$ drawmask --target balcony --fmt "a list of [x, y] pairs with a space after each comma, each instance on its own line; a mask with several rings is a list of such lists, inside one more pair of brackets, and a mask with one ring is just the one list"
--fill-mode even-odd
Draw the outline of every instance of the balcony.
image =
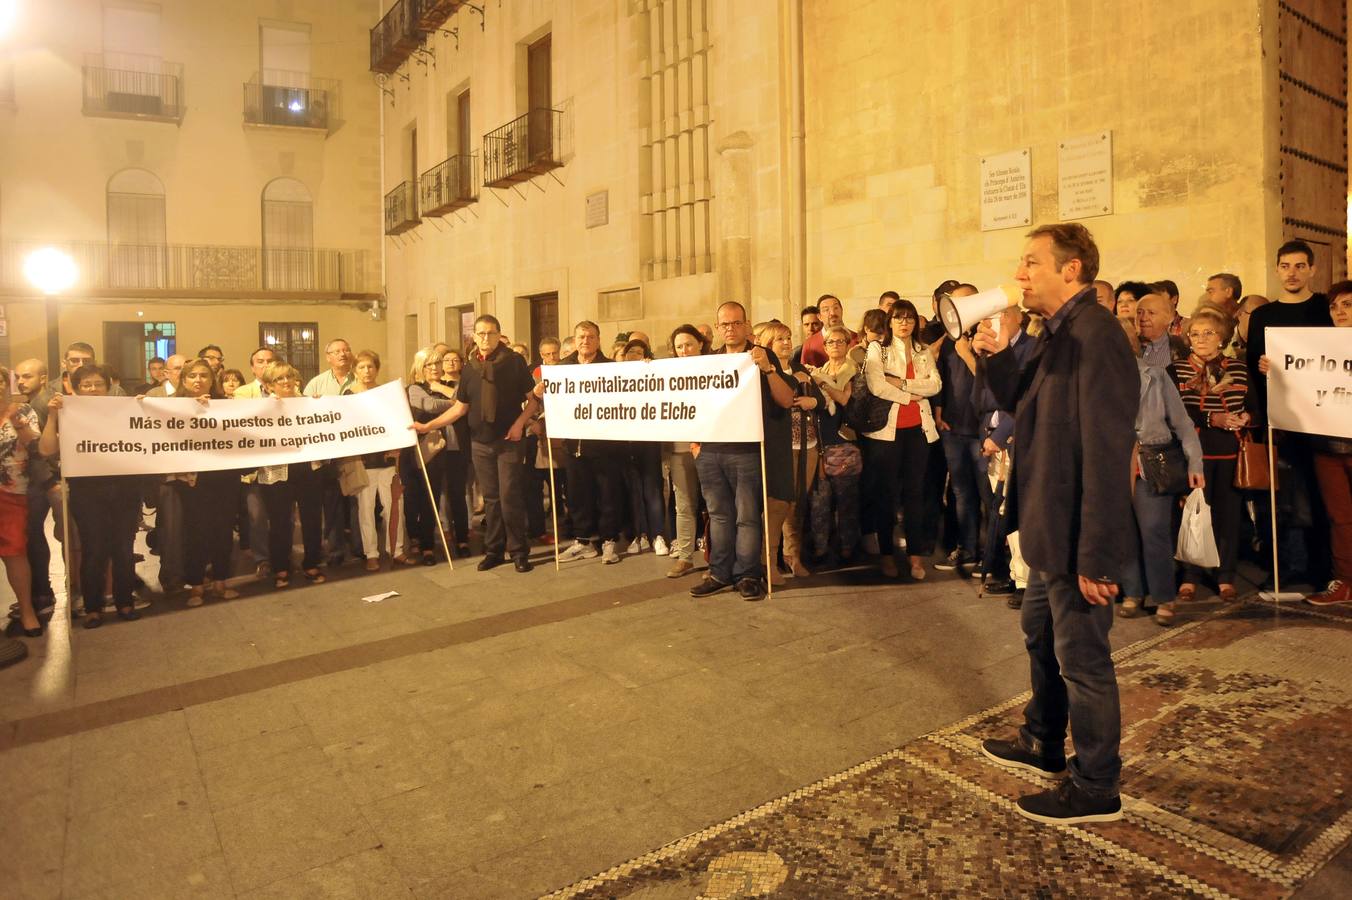
[[312, 78], [306, 73], [266, 70], [256, 74], [244, 86], [244, 120], [247, 125], [266, 127], [290, 127], [328, 132], [331, 114], [336, 102], [338, 81]]
[[414, 182], [406, 181], [401, 183], [385, 196], [384, 203], [385, 234], [391, 236], [397, 235], [416, 227], [420, 222], [417, 207], [417, 190]]
[[[272, 248], [204, 245], [112, 244], [90, 242], [54, 243], [73, 257], [81, 275], [72, 295], [99, 298], [222, 299], [330, 299], [363, 299], [379, 279], [371, 271], [368, 251], [319, 248]], [[0, 245], [0, 296], [27, 296], [34, 293], [21, 268], [30, 252], [51, 242], [13, 241]]]
[[86, 54], [83, 67], [83, 113], [87, 116], [142, 119], [153, 121], [180, 123], [184, 113], [182, 90], [182, 65], [143, 55], [111, 54]]
[[376, 26], [370, 30], [370, 71], [382, 74], [393, 74], [420, 44], [426, 34], [419, 24], [422, 3], [417, 0], [397, 0]]
[[370, 30], [370, 71], [383, 74], [392, 74], [403, 64], [429, 33], [439, 28], [464, 4], [464, 0], [397, 0], [378, 24]]
[[484, 136], [484, 184], [489, 187], [507, 187], [562, 166], [562, 137], [563, 113], [559, 110], [539, 108], [533, 110]]
[[476, 202], [478, 197], [476, 162], [477, 154], [452, 156], [420, 176], [420, 208], [422, 216], [441, 216]]

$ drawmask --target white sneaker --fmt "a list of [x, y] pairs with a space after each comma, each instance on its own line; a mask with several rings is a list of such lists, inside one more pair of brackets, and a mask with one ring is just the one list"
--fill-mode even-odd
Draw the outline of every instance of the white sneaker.
[[573, 544], [561, 552], [560, 557], [561, 561], [570, 561], [583, 558], [587, 549], [589, 549], [589, 545], [585, 542], [581, 540], [575, 540]]
[[602, 549], [602, 561], [606, 564], [614, 564], [619, 562], [620, 558], [617, 552], [615, 541], [604, 541]]
[[636, 538], [629, 544], [626, 552], [629, 555], [635, 555], [641, 552], [640, 540]]
[[646, 535], [639, 537], [640, 551], [646, 551], [652, 548], [647, 536]]
[[581, 554], [581, 558], [586, 559], [594, 559], [600, 554], [594, 543], [588, 542], [584, 544], [584, 548]]
[[669, 552], [669, 548], [664, 538], [660, 535], [653, 541], [653, 550], [656, 556], [666, 556]]

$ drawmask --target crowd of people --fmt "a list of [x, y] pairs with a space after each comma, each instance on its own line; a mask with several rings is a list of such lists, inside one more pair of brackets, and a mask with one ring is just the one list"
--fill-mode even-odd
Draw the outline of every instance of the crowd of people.
[[[1012, 474], [1026, 447], [1017, 447], [1014, 410], [989, 381], [970, 334], [952, 340], [931, 314], [942, 297], [976, 294], [977, 286], [950, 279], [935, 287], [928, 311], [888, 290], [850, 329], [840, 299], [827, 293], [801, 311], [798, 323], [753, 322], [741, 302], [721, 302], [712, 324], [683, 324], [659, 344], [641, 330], [620, 333], [605, 349], [599, 326], [582, 320], [564, 338], [546, 337], [531, 351], [506, 339], [492, 314], [475, 320], [472, 347], [437, 344], [417, 351], [403, 380], [418, 447], [318, 463], [162, 475], [60, 478], [59, 437], [64, 396], [184, 397], [206, 405], [245, 398], [338, 396], [366, 391], [385, 381], [378, 352], [328, 342], [325, 369], [309, 380], [267, 346], [254, 351], [243, 370], [228, 367], [220, 346], [148, 362], [145, 382], [123, 383], [80, 341], [68, 346], [58, 378], [34, 358], [0, 370], [5, 412], [0, 427], [0, 552], [16, 600], [9, 631], [39, 637], [54, 605], [48, 523], [70, 559], [74, 600], [85, 628], [98, 627], [108, 613], [134, 621], [151, 594], [136, 572], [138, 530], [145, 530], [163, 594], [191, 606], [235, 596], [241, 570], [283, 590], [298, 576], [317, 584], [350, 559], [371, 571], [470, 556], [477, 537], [481, 571], [505, 564], [530, 572], [531, 548], [558, 542], [562, 560], [613, 564], [643, 552], [670, 557], [671, 579], [708, 567], [689, 592], [698, 598], [728, 591], [759, 601], [770, 584], [841, 566], [876, 566], [880, 579], [923, 581], [932, 569], [980, 579], [983, 591], [1019, 609], [1028, 574], [1008, 512]], [[1239, 558], [1266, 564], [1277, 541], [1287, 580], [1327, 586], [1306, 598], [1317, 605], [1352, 601], [1352, 440], [1278, 432], [1278, 533], [1271, 534], [1268, 496], [1235, 475], [1247, 444], [1265, 442], [1266, 329], [1294, 325], [1352, 327], [1352, 281], [1316, 294], [1314, 253], [1296, 240], [1277, 252], [1278, 297], [1246, 295], [1236, 274], [1216, 273], [1189, 317], [1179, 312], [1179, 288], [1172, 282], [1085, 280], [1072, 303], [1098, 303], [1114, 314], [1138, 364], [1137, 450], [1131, 472], [1133, 513], [1115, 526], [1129, 552], [1119, 574], [1118, 614], [1169, 623], [1203, 590], [1234, 603]], [[551, 439], [542, 399], [542, 367], [749, 352], [761, 376], [765, 485], [759, 444]], [[1220, 565], [1205, 571], [1173, 558], [1183, 497], [1198, 487], [1206, 493]], [[999, 316], [1013, 366], [1026, 366], [1049, 332], [1049, 322], [1013, 306]], [[1055, 479], [1055, 460], [1042, 459], [1037, 468]]]

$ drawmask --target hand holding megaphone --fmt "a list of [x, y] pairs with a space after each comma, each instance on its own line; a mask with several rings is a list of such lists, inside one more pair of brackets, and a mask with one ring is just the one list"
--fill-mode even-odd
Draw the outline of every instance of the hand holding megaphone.
[[[948, 335], [955, 340], [964, 334], [974, 333], [973, 349], [979, 352], [996, 352], [1009, 344], [1007, 335], [1001, 342], [1001, 316], [1006, 309], [1017, 306], [1021, 297], [1021, 292], [1017, 287], [1003, 285], [993, 289], [962, 297], [954, 297], [950, 294], [944, 294], [939, 299], [938, 312]], [[995, 349], [988, 349], [980, 339], [984, 329], [1000, 345]]]

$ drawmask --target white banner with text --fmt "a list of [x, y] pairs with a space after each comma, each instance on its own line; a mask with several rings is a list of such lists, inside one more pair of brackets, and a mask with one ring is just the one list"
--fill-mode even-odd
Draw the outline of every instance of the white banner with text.
[[1268, 379], [1268, 415], [1272, 427], [1284, 430], [1348, 438], [1352, 438], [1352, 329], [1324, 327], [1273, 327], [1266, 330], [1266, 355], [1270, 364]]
[[408, 403], [401, 384], [396, 382], [344, 397], [194, 400], [181, 398], [65, 397], [59, 419], [62, 472], [67, 477], [180, 473], [236, 469], [340, 458], [412, 446], [415, 440]]
[[763, 436], [760, 372], [748, 353], [603, 364], [543, 366], [545, 417], [551, 438], [650, 441], [760, 442]]

